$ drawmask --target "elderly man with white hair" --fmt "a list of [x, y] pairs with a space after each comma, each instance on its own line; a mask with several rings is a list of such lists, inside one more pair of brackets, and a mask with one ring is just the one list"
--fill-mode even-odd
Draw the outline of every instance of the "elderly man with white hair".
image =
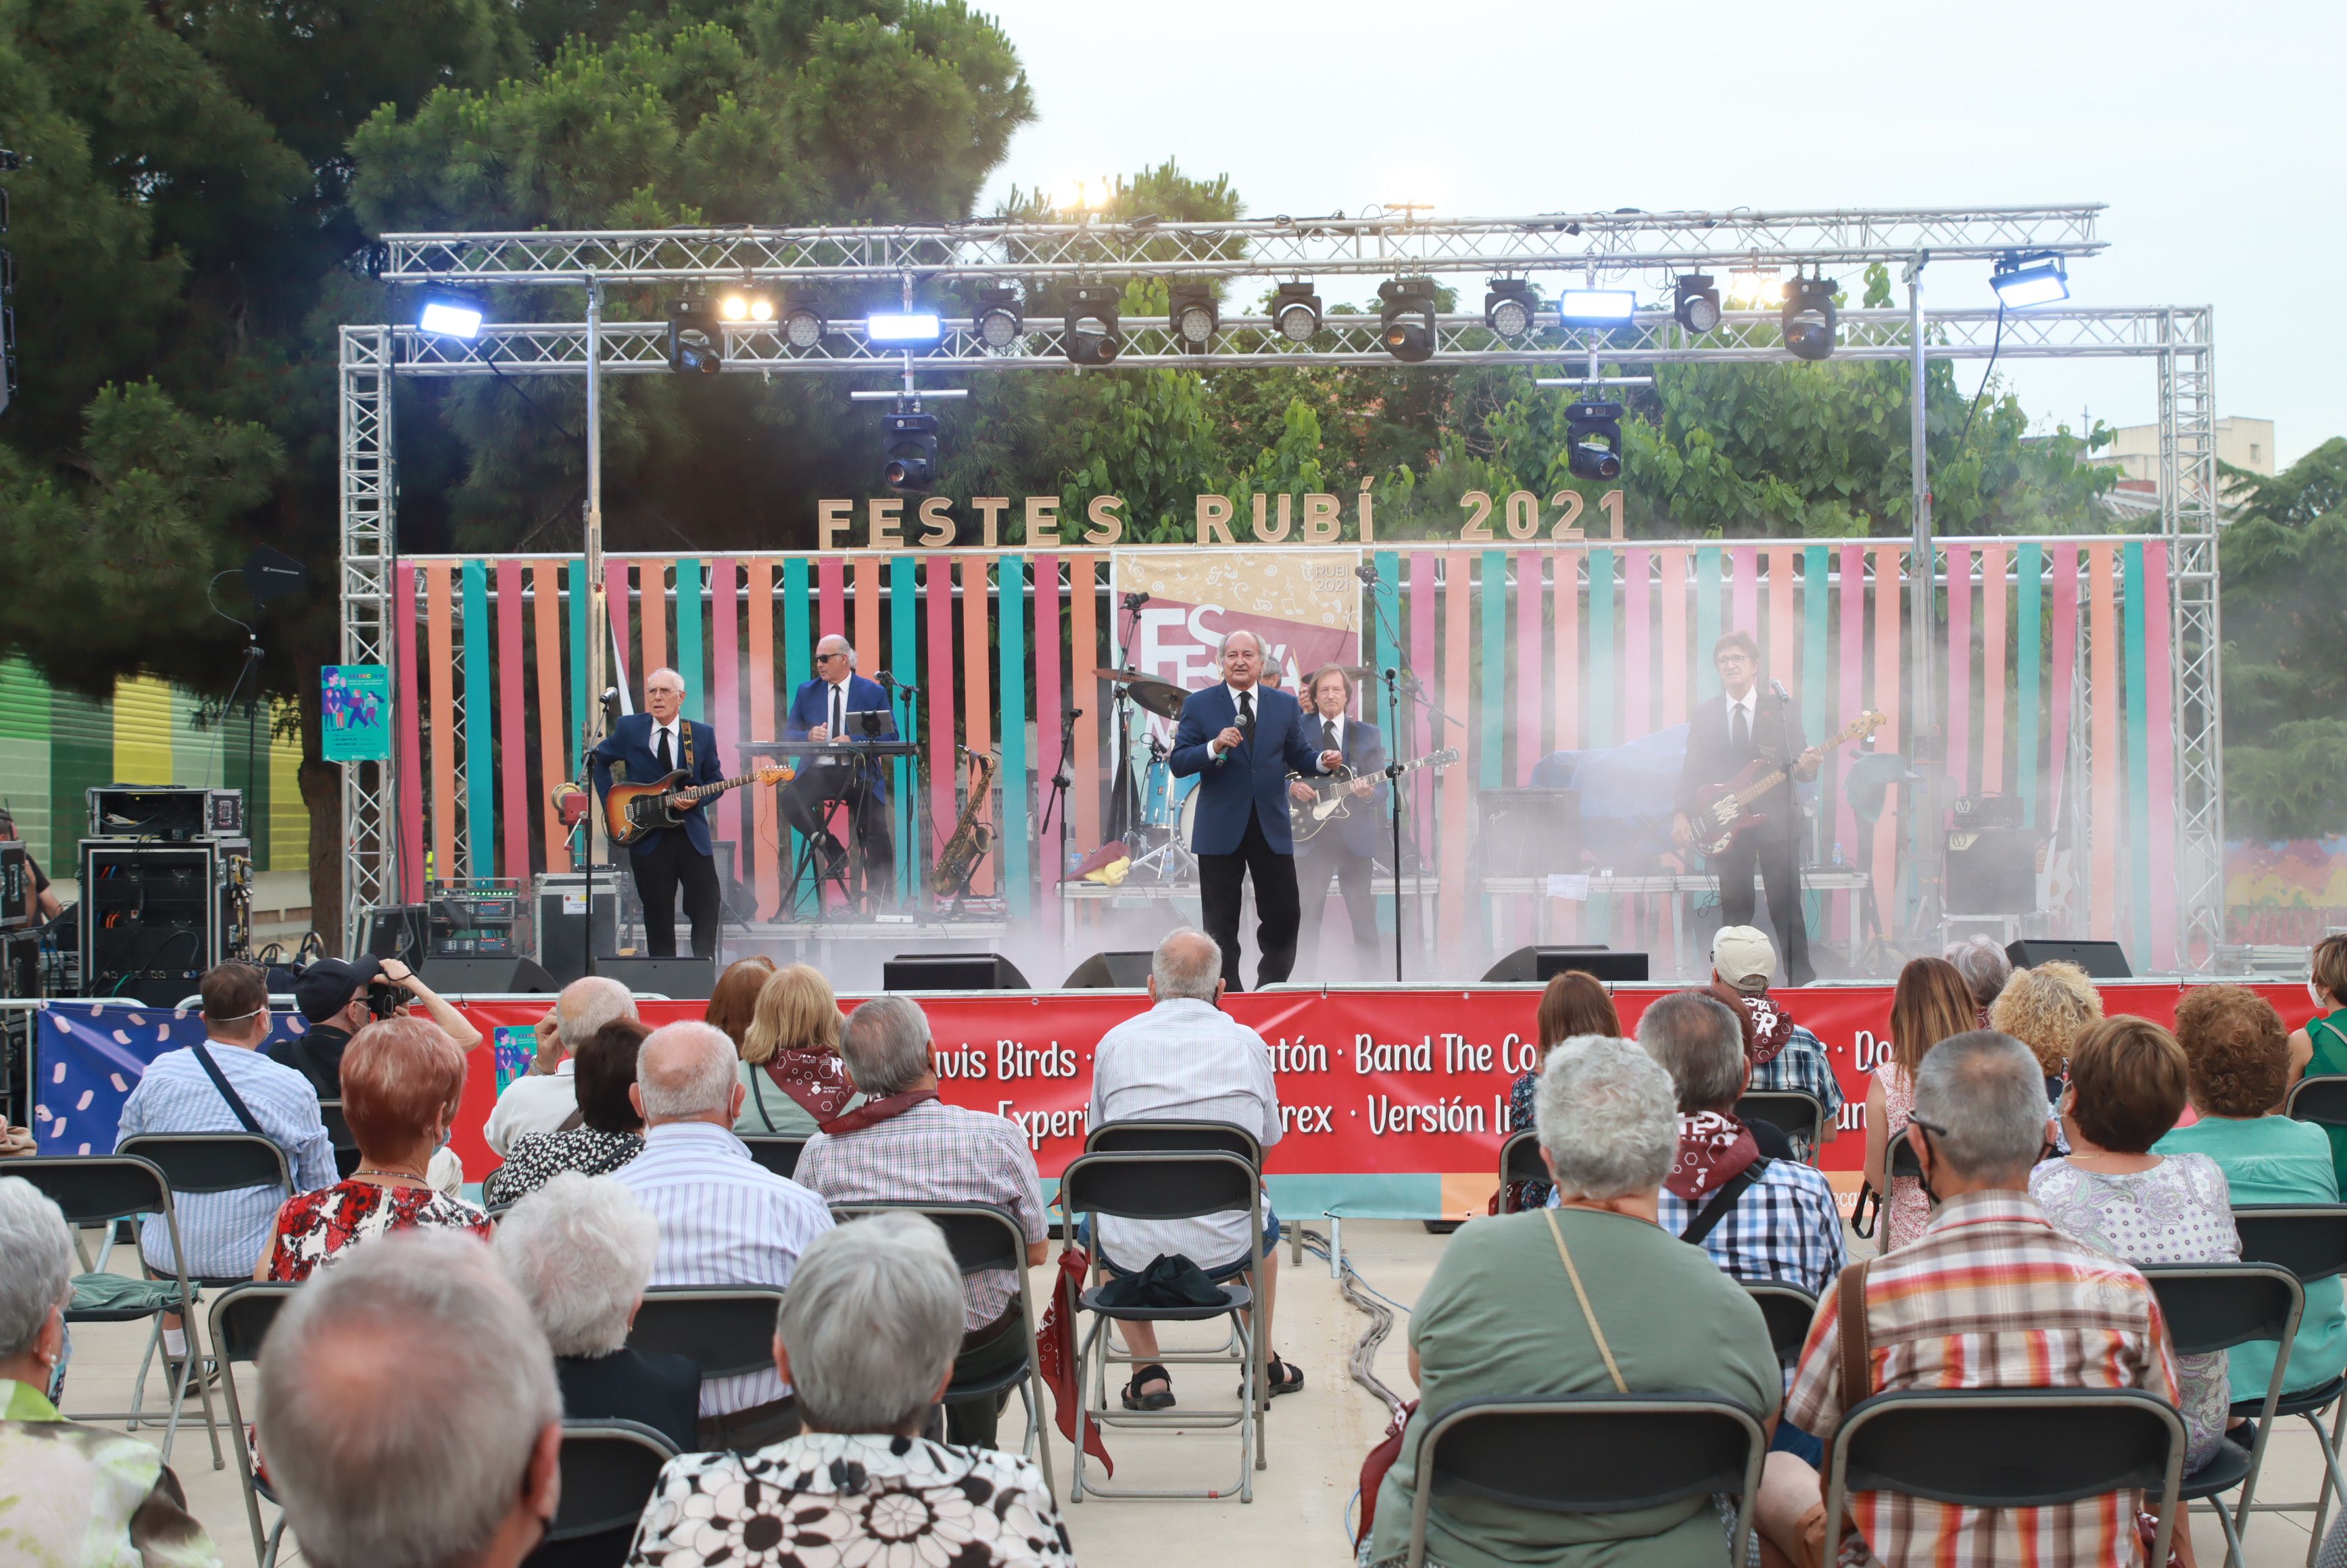
[[[714, 863], [712, 840], [704, 800], [680, 804], [682, 825], [646, 832], [628, 845], [628, 856], [643, 909], [645, 948], [652, 957], [675, 957], [675, 915], [680, 887], [692, 929], [692, 952], [701, 958], [715, 956], [722, 915], [722, 897]], [[593, 783], [599, 794], [606, 794], [615, 783], [648, 784], [672, 778], [680, 787], [721, 784], [724, 774], [714, 728], [681, 716], [686, 684], [679, 671], [662, 666], [644, 677], [644, 712], [621, 716], [590, 754]]]
[[[659, 1226], [659, 1246], [651, 1284], [664, 1286], [789, 1286], [806, 1245], [834, 1224], [825, 1203], [799, 1184], [763, 1169], [732, 1132], [745, 1093], [735, 1073], [736, 1047], [721, 1030], [698, 1020], [672, 1023], [654, 1031], [641, 1044], [631, 1097], [646, 1122], [644, 1151], [615, 1174]], [[703, 1381], [700, 1400], [702, 1448], [752, 1449], [790, 1435], [799, 1425], [790, 1389], [775, 1371], [767, 1370]]]
[[921, 1215], [897, 1214], [857, 1220], [823, 1235], [808, 1249], [777, 1324], [774, 1350], [778, 1370], [797, 1387], [805, 1431], [752, 1454], [692, 1453], [668, 1461], [640, 1525], [630, 1568], [712, 1568], [750, 1563], [952, 1564], [952, 1568], [1073, 1568], [1075, 1557], [1066, 1529], [1037, 1464], [1022, 1456], [935, 1442], [923, 1436], [938, 1400], [951, 1376], [960, 1336], [964, 1302], [954, 1262], [937, 1226]]
[[494, 1104], [484, 1129], [485, 1141], [500, 1158], [509, 1155], [512, 1140], [526, 1133], [551, 1132], [579, 1126], [583, 1119], [576, 1090], [575, 1055], [607, 1023], [638, 1017], [634, 999], [623, 983], [605, 976], [588, 976], [569, 984], [536, 1027], [538, 1051], [528, 1073], [512, 1081]]
[[[794, 830], [812, 839], [821, 858], [820, 875], [826, 877], [845, 873], [846, 850], [822, 822], [834, 802], [845, 803], [871, 890], [892, 887], [893, 848], [885, 782], [878, 768], [866, 760], [837, 753], [819, 756], [814, 766], [804, 766], [778, 795], [782, 815]], [[888, 693], [876, 682], [856, 673], [856, 652], [846, 638], [834, 634], [820, 639], [815, 649], [815, 675], [795, 691], [785, 714], [784, 739], [826, 746], [898, 739]]]
[[468, 1237], [404, 1232], [358, 1250], [297, 1292], [274, 1322], [260, 1359], [260, 1450], [305, 1562], [325, 1568], [514, 1568], [539, 1544], [558, 1509], [562, 1408], [547, 1339], [486, 1248]]

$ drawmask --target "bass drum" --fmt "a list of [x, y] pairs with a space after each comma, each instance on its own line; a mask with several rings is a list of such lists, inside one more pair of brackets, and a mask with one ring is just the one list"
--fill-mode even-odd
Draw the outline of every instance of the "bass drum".
[[1174, 842], [1184, 850], [1193, 855], [1196, 853], [1194, 842], [1194, 829], [1198, 805], [1199, 791], [1194, 788], [1183, 797], [1178, 809], [1174, 832]]

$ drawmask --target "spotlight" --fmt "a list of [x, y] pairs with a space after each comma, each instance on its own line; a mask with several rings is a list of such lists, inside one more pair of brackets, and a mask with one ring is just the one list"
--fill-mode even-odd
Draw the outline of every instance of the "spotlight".
[[667, 343], [671, 371], [680, 373], [716, 374], [723, 365], [723, 339], [717, 313], [707, 300], [685, 300], [673, 302], [670, 307]]
[[1569, 451], [1568, 465], [1570, 473], [1578, 477], [1601, 480], [1617, 479], [1621, 472], [1623, 405], [1610, 400], [1592, 400], [1574, 403], [1566, 409]]
[[1273, 302], [1272, 315], [1276, 329], [1290, 342], [1306, 343], [1320, 331], [1322, 323], [1321, 301], [1309, 282], [1296, 281], [1279, 283]]
[[1065, 320], [1065, 354], [1076, 364], [1105, 364], [1113, 362], [1122, 347], [1119, 322], [1120, 291], [1112, 286], [1079, 285], [1072, 289]]
[[883, 483], [889, 487], [901, 490], [928, 490], [934, 481], [939, 446], [935, 415], [917, 413], [890, 413], [883, 415], [884, 456]]
[[1787, 285], [1779, 317], [1786, 348], [1796, 357], [1807, 361], [1822, 361], [1833, 354], [1838, 313], [1833, 302], [1834, 284], [1822, 277], [1795, 277]]
[[1674, 314], [1680, 324], [1692, 333], [1706, 334], [1717, 329], [1720, 321], [1720, 294], [1711, 277], [1706, 274], [1689, 274], [1676, 280]]
[[1213, 337], [1219, 329], [1219, 311], [1211, 286], [1198, 283], [1174, 283], [1170, 292], [1170, 312], [1175, 349], [1195, 354], [1208, 352]]
[[763, 290], [744, 289], [729, 290], [719, 301], [719, 315], [728, 323], [766, 323], [774, 321], [776, 312], [774, 297]]
[[1756, 268], [1741, 269], [1733, 273], [1729, 297], [1748, 308], [1759, 309], [1781, 302], [1784, 296], [1784, 285], [1775, 272]]
[[486, 318], [486, 308], [479, 301], [466, 295], [436, 292], [425, 297], [418, 317], [418, 326], [422, 331], [437, 335], [470, 340], [477, 338]]
[[1019, 292], [1010, 286], [988, 286], [979, 290], [979, 306], [976, 323], [977, 334], [986, 348], [999, 353], [1017, 345], [1025, 332]]
[[1433, 357], [1436, 339], [1436, 284], [1430, 277], [1391, 279], [1379, 283], [1378, 292], [1381, 303], [1380, 338], [1384, 346], [1397, 359], [1406, 363], [1422, 363]]
[[1512, 341], [1523, 338], [1533, 329], [1539, 304], [1528, 281], [1516, 279], [1491, 279], [1484, 304], [1484, 317], [1488, 328], [1499, 336]]
[[793, 302], [788, 304], [782, 317], [783, 333], [786, 344], [794, 350], [805, 351], [817, 347], [828, 330], [826, 320], [814, 306], [804, 302]]
[[1996, 262], [1991, 282], [2004, 308], [2023, 309], [2065, 301], [2069, 297], [2065, 264], [2058, 256], [2044, 252], [2029, 255], [2010, 252]]
[[1589, 288], [1567, 288], [1560, 293], [1558, 311], [1561, 323], [1567, 327], [1612, 326], [1629, 323], [1635, 313], [1636, 302], [1634, 291]]
[[872, 343], [906, 346], [935, 345], [941, 339], [943, 332], [942, 318], [934, 312], [904, 311], [892, 313], [876, 313], [867, 316], [865, 325], [866, 341]]

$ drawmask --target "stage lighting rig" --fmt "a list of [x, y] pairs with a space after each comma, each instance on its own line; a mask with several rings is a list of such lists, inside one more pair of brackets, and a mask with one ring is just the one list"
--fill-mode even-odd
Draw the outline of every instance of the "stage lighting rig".
[[1611, 400], [1587, 399], [1572, 404], [1566, 410], [1570, 473], [1578, 477], [1599, 480], [1617, 479], [1622, 470], [1623, 435], [1621, 425], [1623, 405]]
[[975, 323], [978, 338], [987, 349], [999, 354], [1015, 347], [1025, 333], [1020, 297], [1017, 289], [1006, 285], [981, 287], [979, 296], [979, 307]]
[[731, 289], [720, 298], [718, 313], [723, 322], [734, 324], [761, 324], [773, 323], [776, 314], [776, 304], [774, 295], [766, 291], [750, 288]]
[[866, 340], [874, 346], [901, 348], [933, 346], [943, 338], [943, 320], [938, 313], [907, 307], [900, 311], [871, 313], [865, 320]]
[[891, 412], [883, 415], [884, 460], [882, 477], [884, 485], [896, 490], [926, 491], [934, 484], [939, 454], [937, 416], [920, 412]]
[[1292, 281], [1279, 283], [1272, 303], [1272, 317], [1276, 329], [1288, 341], [1306, 343], [1322, 329], [1322, 302], [1310, 282]]
[[478, 299], [461, 293], [436, 290], [425, 296], [418, 313], [418, 327], [425, 333], [469, 341], [477, 338], [487, 316], [487, 306]]
[[1397, 359], [1405, 363], [1422, 363], [1431, 358], [1436, 345], [1437, 286], [1430, 277], [1391, 279], [1379, 283], [1378, 292], [1380, 302], [1380, 343]]
[[1538, 301], [1528, 280], [1501, 278], [1489, 280], [1483, 314], [1487, 327], [1498, 336], [1512, 341], [1523, 338], [1532, 331], [1538, 313]]
[[1786, 348], [1797, 358], [1815, 362], [1829, 358], [1835, 348], [1837, 313], [1833, 299], [1836, 285], [1821, 277], [1795, 277], [1787, 283], [1779, 317]]
[[1112, 364], [1122, 346], [1118, 317], [1121, 292], [1115, 287], [1102, 285], [1077, 285], [1071, 289], [1064, 323], [1066, 356], [1077, 365]]
[[2025, 309], [2065, 301], [2069, 297], [2065, 263], [2059, 256], [2042, 252], [2029, 255], [2010, 252], [1995, 263], [1991, 282], [2004, 309]]
[[1624, 289], [1603, 289], [1593, 286], [1565, 289], [1560, 292], [1558, 310], [1561, 323], [1566, 327], [1611, 327], [1629, 324], [1635, 313], [1635, 292]]
[[828, 330], [828, 323], [819, 310], [810, 301], [793, 299], [785, 302], [782, 311], [782, 336], [791, 349], [804, 351], [817, 347]]
[[1716, 330], [1721, 319], [1721, 297], [1712, 277], [1706, 274], [1688, 274], [1676, 279], [1674, 287], [1674, 316], [1691, 333], [1702, 335]]
[[668, 361], [672, 373], [718, 374], [723, 363], [723, 337], [718, 313], [707, 299], [678, 300], [670, 306], [667, 340]]
[[1170, 287], [1170, 313], [1174, 345], [1180, 353], [1206, 354], [1219, 327], [1219, 311], [1212, 288], [1207, 284], [1177, 282]]

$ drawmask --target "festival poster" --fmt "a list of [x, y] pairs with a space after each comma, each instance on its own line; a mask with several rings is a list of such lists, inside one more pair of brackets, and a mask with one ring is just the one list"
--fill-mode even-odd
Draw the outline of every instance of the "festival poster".
[[341, 763], [390, 760], [391, 751], [389, 671], [381, 664], [323, 666], [321, 676], [322, 756], [328, 761]]
[[1138, 591], [1149, 596], [1135, 618], [1120, 612], [1116, 624], [1120, 662], [1191, 692], [1217, 681], [1216, 649], [1224, 634], [1242, 628], [1260, 634], [1284, 689], [1297, 693], [1302, 679], [1324, 663], [1358, 663], [1360, 642], [1360, 584], [1355, 573], [1362, 554], [1352, 548], [1120, 553], [1113, 560], [1117, 598]]

